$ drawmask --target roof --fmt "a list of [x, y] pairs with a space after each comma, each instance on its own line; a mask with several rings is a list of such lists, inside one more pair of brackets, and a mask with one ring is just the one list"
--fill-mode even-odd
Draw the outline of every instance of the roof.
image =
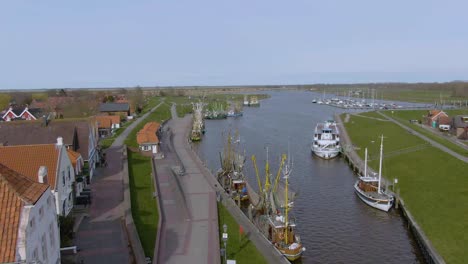
[[130, 108], [128, 103], [102, 103], [101, 105], [100, 103], [99, 110], [101, 112], [125, 112], [129, 111]]
[[43, 144], [39, 145], [32, 145], [10, 146], [0, 146], [0, 162], [6, 166], [29, 178], [31, 180], [37, 182], [39, 166], [46, 166], [48, 170], [48, 183], [51, 187], [51, 189], [55, 189], [55, 186], [57, 174], [57, 168], [59, 157], [59, 148], [57, 148], [55, 144]]
[[156, 122], [149, 122], [145, 124], [145, 125], [137, 134], [137, 142], [139, 145], [144, 144], [155, 144], [159, 143], [159, 139], [156, 134], [160, 127], [160, 124]]
[[95, 119], [97, 123], [98, 128], [110, 128], [112, 127], [112, 123], [111, 119], [107, 118], [107, 116], [96, 116]]
[[18, 231], [20, 220], [21, 212], [24, 205], [36, 203], [42, 195], [48, 189], [48, 185], [35, 182], [0, 163], [0, 263], [15, 261]]
[[81, 158], [81, 154], [72, 150], [68, 149], [67, 148], [67, 153], [70, 160], [74, 168], [76, 168], [76, 164], [77, 166], [78, 160]]
[[0, 141], [10, 146], [17, 145], [50, 144], [56, 143], [58, 137], [62, 137], [65, 145], [71, 146], [72, 150], [77, 151], [81, 154], [84, 160], [88, 160], [89, 152], [88, 148], [89, 142], [89, 134], [93, 124], [87, 119], [80, 120], [66, 119], [61, 120], [51, 120], [47, 126], [45, 126], [43, 120], [31, 121], [24, 121], [6, 122], [0, 123]]
[[11, 110], [16, 116], [21, 116], [22, 113], [26, 110], [35, 117], [38, 118], [42, 111], [38, 108], [32, 108], [17, 106], [13, 106], [15, 107], [11, 107], [11, 109], [7, 109], [3, 114], [4, 115], [9, 111]]
[[432, 120], [433, 119], [439, 116], [440, 115], [442, 115], [448, 117], [448, 115], [444, 112], [441, 110], [433, 110], [429, 111], [429, 116]]
[[458, 115], [453, 118], [453, 126], [456, 128], [468, 128], [468, 115]]
[[120, 124], [120, 116], [114, 115], [104, 115], [100, 116], [96, 116], [94, 117], [96, 121], [97, 123], [98, 121], [98, 128], [111, 128], [113, 124]]

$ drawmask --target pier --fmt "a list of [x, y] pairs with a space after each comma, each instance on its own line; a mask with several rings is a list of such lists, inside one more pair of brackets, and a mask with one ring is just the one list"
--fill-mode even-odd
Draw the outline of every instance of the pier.
[[[395, 193], [389, 190], [387, 190], [395, 196], [395, 208], [400, 211], [401, 214], [408, 223], [407, 227], [410, 229], [425, 259], [429, 263], [434, 263], [439, 264], [445, 263], [444, 259], [440, 256], [424, 232], [417, 223], [408, 209], [407, 209], [403, 200], [399, 195], [399, 189]], [[349, 136], [339, 115], [336, 113], [334, 117], [340, 130], [340, 136], [342, 147], [342, 156], [356, 174], [363, 175], [364, 169], [364, 162], [356, 152]], [[382, 179], [387, 188], [394, 184], [384, 180], [382, 175]], [[373, 174], [376, 172], [371, 169], [368, 166], [367, 171]]]

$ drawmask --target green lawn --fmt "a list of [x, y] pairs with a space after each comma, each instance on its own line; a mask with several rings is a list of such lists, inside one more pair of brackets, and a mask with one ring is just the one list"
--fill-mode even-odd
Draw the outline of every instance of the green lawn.
[[[468, 150], [461, 147], [440, 135], [431, 132], [421, 127], [421, 124], [417, 124], [409, 123], [408, 120], [413, 119], [419, 120], [423, 121], [423, 115], [427, 115], [427, 110], [403, 110], [399, 111], [393, 111], [393, 115], [391, 111], [385, 111], [384, 113], [398, 120], [399, 121], [431, 139], [445, 146], [453, 151], [465, 156], [468, 156]], [[462, 114], [468, 114], [468, 110], [450, 110], [446, 111], [449, 116], [452, 116]]]
[[164, 103], [158, 107], [155, 111], [147, 116], [146, 119], [139, 123], [130, 133], [125, 142], [126, 145], [132, 147], [138, 147], [138, 145], [136, 141], [136, 135], [144, 126], [147, 122], [156, 121], [162, 123], [162, 122], [171, 118], [170, 107], [168, 104]]
[[228, 227], [228, 234], [227, 251], [228, 259], [235, 259], [239, 263], [267, 263], [265, 259], [262, 255], [256, 248], [254, 244], [244, 235], [246, 234], [241, 235], [239, 231], [239, 226], [232, 216], [222, 204], [218, 202], [218, 219], [220, 234], [220, 247], [223, 248], [224, 246], [222, 239], [223, 226], [225, 223]]
[[[438, 251], [448, 263], [468, 263], [468, 252], [466, 248], [468, 241], [468, 199], [468, 179], [466, 175], [468, 168], [467, 164], [433, 147], [426, 145], [424, 149], [398, 154], [398, 150], [406, 149], [409, 147], [424, 146], [425, 142], [419, 138], [409, 133], [392, 122], [385, 122], [351, 115], [350, 122], [344, 124], [355, 146], [360, 147], [358, 153], [363, 159], [364, 153], [364, 148], [368, 147], [371, 160], [369, 164], [374, 170], [378, 171], [379, 135], [384, 134], [384, 156], [388, 156], [384, 160], [383, 175], [388, 179], [398, 178], [401, 196], [416, 220]], [[372, 116], [376, 113], [366, 114]]]
[[111, 146], [115, 139], [133, 122], [133, 120], [129, 120], [131, 121], [127, 121], [118, 129], [117, 129], [115, 133], [110, 137], [105, 138], [100, 140], [99, 142], [103, 149], [105, 149]]
[[128, 151], [129, 173], [131, 200], [132, 214], [138, 233], [140, 239], [146, 256], [153, 258], [159, 215], [157, 208], [156, 200], [153, 196], [154, 189], [150, 159], [139, 154]]

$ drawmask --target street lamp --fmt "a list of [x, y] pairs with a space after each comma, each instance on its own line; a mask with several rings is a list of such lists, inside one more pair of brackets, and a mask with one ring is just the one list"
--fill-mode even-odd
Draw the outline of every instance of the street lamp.
[[222, 239], [224, 243], [224, 249], [225, 263], [227, 263], [227, 243], [228, 237], [227, 228], [228, 228], [226, 224], [224, 224], [223, 227], [223, 231], [224, 231], [222, 235]]

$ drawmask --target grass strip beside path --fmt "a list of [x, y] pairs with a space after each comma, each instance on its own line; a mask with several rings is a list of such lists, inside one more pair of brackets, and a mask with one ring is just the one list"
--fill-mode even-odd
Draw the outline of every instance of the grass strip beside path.
[[[405, 202], [407, 207], [432, 243], [447, 263], [468, 263], [468, 251], [466, 250], [468, 229], [468, 178], [466, 174], [468, 168], [467, 164], [438, 149], [428, 145], [421, 139], [411, 134], [392, 122], [385, 122], [358, 116], [351, 116], [349, 122], [344, 124], [354, 146], [358, 148], [357, 153], [364, 159], [364, 150], [367, 146], [371, 160], [369, 164], [374, 170], [378, 171], [379, 143], [378, 135], [384, 134], [384, 150], [383, 175], [390, 180], [397, 178], [401, 196]], [[408, 152], [398, 152], [404, 149], [419, 146], [424, 148]]]
[[261, 253], [257, 250], [255, 246], [248, 238], [245, 234], [240, 234], [239, 226], [235, 220], [230, 214], [226, 208], [220, 203], [218, 203], [218, 219], [220, 234], [220, 248], [224, 248], [224, 244], [222, 240], [223, 225], [225, 224], [228, 226], [227, 230], [228, 230], [227, 253], [228, 259], [233, 259], [237, 261], [237, 263], [254, 263], [256, 264], [267, 263], [265, 259]]
[[153, 258], [159, 214], [157, 208], [156, 200], [153, 196], [154, 191], [151, 165], [149, 157], [145, 157], [139, 154], [128, 151], [129, 171], [132, 215], [146, 256]]

